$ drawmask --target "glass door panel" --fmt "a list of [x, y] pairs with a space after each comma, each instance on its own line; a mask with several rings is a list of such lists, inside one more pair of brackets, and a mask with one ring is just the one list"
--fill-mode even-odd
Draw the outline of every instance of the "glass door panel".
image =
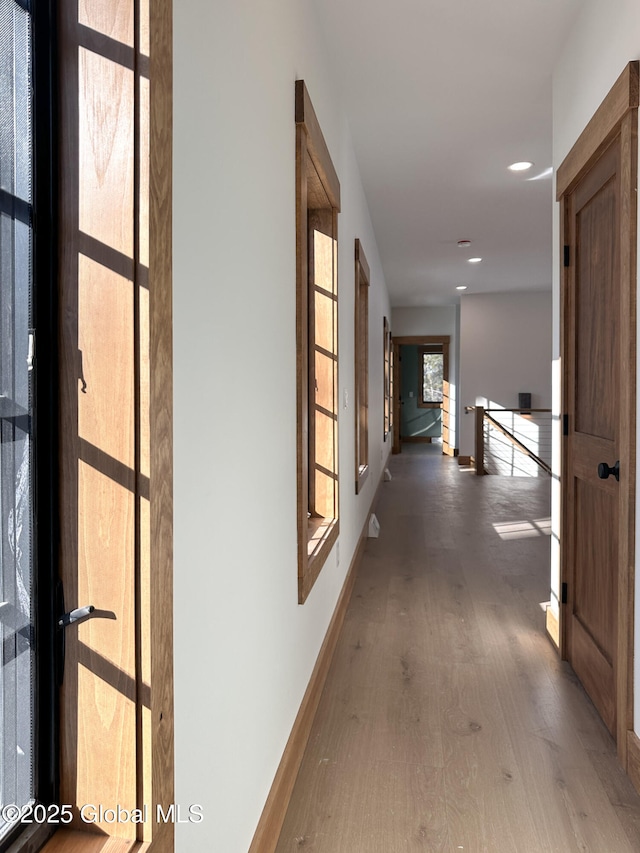
[[[32, 426], [32, 150], [32, 51], [31, 17], [24, 4], [11, 0], [0, 0], [0, 559], [0, 631], [2, 654], [0, 667], [0, 804], [27, 806], [34, 800], [35, 786], [34, 759], [34, 700], [35, 670], [34, 647], [33, 497]], [[11, 811], [0, 809], [0, 840], [13, 826]]]

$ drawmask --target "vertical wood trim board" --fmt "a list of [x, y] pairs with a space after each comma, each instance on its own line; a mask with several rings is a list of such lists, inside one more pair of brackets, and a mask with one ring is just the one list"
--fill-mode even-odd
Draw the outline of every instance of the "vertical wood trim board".
[[307, 181], [301, 179], [307, 172], [307, 161], [309, 157], [303, 126], [296, 125], [296, 228], [297, 240], [296, 263], [296, 342], [297, 414], [296, 422], [297, 474], [297, 556], [299, 583], [304, 574], [301, 568], [306, 566], [307, 556], [307, 542], [309, 478], [308, 462], [309, 422], [308, 329], [308, 287], [301, 285], [308, 281], [308, 230], [307, 226], [308, 192]]
[[392, 453], [397, 454], [401, 453], [401, 346], [398, 338], [392, 338], [392, 395], [391, 400], [393, 427], [392, 430]]
[[293, 789], [302, 760], [345, 616], [357, 574], [357, 570], [366, 543], [369, 517], [376, 505], [383, 480], [382, 476], [369, 510], [350, 566], [303, 699], [251, 844], [249, 853], [273, 853], [277, 845]]
[[[617, 659], [619, 671], [617, 680], [618, 738], [620, 760], [626, 765], [627, 730], [633, 728], [633, 679], [635, 567], [636, 393], [636, 357], [637, 223], [637, 109], [629, 109], [621, 123], [621, 171], [620, 274], [622, 283], [620, 313], [622, 324], [620, 337], [621, 357], [620, 370], [629, 379], [622, 384], [619, 406], [624, 415], [621, 425], [620, 456], [627, 460], [621, 481], [623, 486], [619, 522], [620, 561], [626, 568], [620, 574], [618, 586], [618, 616], [619, 622]], [[632, 105], [638, 105], [637, 72], [636, 67], [635, 90], [630, 97]]]
[[636, 735], [634, 731], [630, 730], [627, 733], [627, 772], [632, 783], [637, 792], [640, 794], [640, 738]]
[[[174, 800], [174, 687], [173, 664], [173, 376], [172, 325], [172, 251], [173, 25], [173, 0], [155, 0], [149, 6], [150, 65], [149, 254], [150, 399], [149, 405], [150, 459], [150, 557], [151, 575], [149, 592], [151, 689], [150, 693], [152, 789], [153, 808], [160, 804], [166, 809]], [[171, 823], [153, 825], [152, 853], [171, 853], [174, 848], [174, 829]]]
[[545, 629], [548, 637], [556, 649], [559, 649], [560, 645], [560, 628], [558, 619], [550, 606], [547, 606], [545, 613]]
[[[560, 468], [561, 493], [560, 498], [559, 552], [560, 572], [558, 594], [560, 598], [559, 607], [558, 643], [561, 659], [568, 660], [567, 606], [562, 600], [562, 583], [566, 581], [566, 567], [570, 565], [571, 554], [570, 537], [564, 535], [568, 514], [570, 510], [570, 489], [565, 485], [569, 482], [568, 457], [568, 437], [563, 431], [561, 439]], [[561, 380], [562, 394], [561, 409], [568, 419], [569, 396], [571, 392], [570, 371], [571, 350], [568, 339], [567, 330], [573, 307], [571, 280], [571, 266], [561, 266], [560, 275], [560, 330]], [[569, 224], [569, 205], [566, 201], [560, 207], [560, 246], [566, 246], [570, 231]]]

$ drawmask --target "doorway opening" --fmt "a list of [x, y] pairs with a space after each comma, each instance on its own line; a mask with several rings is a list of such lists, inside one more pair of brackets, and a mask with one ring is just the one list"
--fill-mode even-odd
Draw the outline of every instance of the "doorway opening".
[[451, 434], [452, 402], [449, 359], [450, 335], [430, 336], [411, 336], [393, 338], [393, 403], [395, 428], [392, 449], [394, 454], [402, 452], [402, 443], [436, 443], [441, 444], [443, 454], [453, 456], [457, 454]]

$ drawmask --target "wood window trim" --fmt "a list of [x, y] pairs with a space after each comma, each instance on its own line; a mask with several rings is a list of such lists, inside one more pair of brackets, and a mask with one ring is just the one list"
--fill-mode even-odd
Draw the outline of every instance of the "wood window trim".
[[[149, 280], [154, 284], [150, 292], [149, 325], [149, 446], [150, 468], [150, 546], [149, 563], [151, 567], [148, 606], [148, 621], [150, 656], [151, 785], [154, 804], [163, 806], [165, 811], [175, 801], [173, 631], [173, 393], [172, 237], [173, 79], [173, 0], [156, 0], [149, 8], [150, 71], [149, 146]], [[172, 853], [174, 846], [173, 826], [155, 823], [148, 853]]]
[[369, 472], [368, 391], [369, 374], [368, 367], [368, 348], [369, 344], [368, 325], [368, 313], [370, 278], [370, 268], [360, 241], [356, 237], [355, 242], [355, 321], [354, 325], [355, 357], [355, 493], [360, 494]]
[[385, 443], [392, 428], [392, 414], [393, 410], [392, 401], [393, 352], [392, 335], [387, 317], [383, 317], [383, 351], [384, 355], [383, 368], [383, 388], [384, 410], [383, 440]]
[[[297, 486], [298, 598], [300, 604], [305, 602], [339, 534], [338, 482], [337, 385], [338, 356], [337, 309], [337, 219], [340, 208], [340, 185], [304, 81], [299, 79], [295, 84], [296, 160], [296, 248], [297, 438]], [[315, 314], [316, 293], [331, 301], [331, 352], [324, 348], [323, 355], [333, 362], [333, 385], [332, 400], [328, 400], [318, 418], [334, 422], [323, 434], [323, 450], [331, 459], [330, 471], [317, 465], [316, 408], [311, 391], [315, 384], [314, 373], [318, 349], [311, 337], [316, 335]], [[332, 280], [320, 289], [310, 282], [310, 257], [315, 260], [315, 249], [311, 227], [315, 217], [322, 234], [332, 239]], [[324, 498], [324, 505], [332, 504], [331, 510], [315, 513], [316, 477], [324, 477], [327, 493]], [[315, 359], [308, 356], [312, 345]]]
[[424, 393], [422, 380], [423, 370], [423, 355], [426, 353], [432, 353], [437, 352], [433, 347], [438, 347], [443, 356], [443, 382], [448, 382], [449, 376], [449, 345], [448, 341], [429, 343], [418, 346], [418, 360], [419, 364], [418, 375], [418, 384], [417, 407], [427, 409], [442, 409], [442, 402], [424, 401], [423, 397]]
[[[138, 308], [136, 363], [136, 406], [139, 411], [139, 447], [149, 475], [145, 476], [139, 463], [127, 476], [136, 480], [136, 500], [143, 494], [148, 508], [139, 527], [140, 573], [135, 622], [137, 662], [134, 686], [119, 684], [116, 689], [133, 691], [140, 722], [135, 746], [127, 749], [121, 760], [136, 767], [137, 801], [149, 807], [149, 823], [138, 824], [135, 838], [117, 837], [121, 827], [116, 823], [109, 827], [83, 825], [76, 812], [85, 802], [73, 801], [89, 792], [94, 803], [101, 804], [100, 792], [116, 773], [87, 762], [85, 793], [73, 796], [78, 765], [66, 734], [61, 745], [61, 797], [74, 808], [77, 817], [71, 828], [61, 828], [43, 849], [47, 853], [97, 853], [101, 851], [172, 853], [174, 846], [174, 824], [156, 821], [156, 807], [161, 806], [165, 815], [174, 800], [173, 618], [172, 286], [171, 282], [172, 254], [172, 0], [159, 0], [148, 8], [148, 21], [137, 22], [135, 71], [148, 81], [146, 101], [133, 108], [140, 138], [132, 222], [139, 244], [147, 248], [147, 270], [138, 248], [131, 257], [122, 257], [130, 266], [119, 274], [143, 293], [149, 309]], [[119, 43], [87, 27], [79, 27], [77, 11], [71, 3], [60, 4], [59, 20], [62, 41], [60, 80], [61, 173], [66, 177], [60, 208], [61, 236], [77, 231], [78, 163], [78, 81], [75, 40], [85, 35], [106, 51]], [[61, 481], [73, 480], [73, 457], [79, 437], [77, 418], [62, 451]], [[70, 677], [61, 698], [61, 713], [72, 720], [83, 714], [79, 695]], [[78, 244], [75, 236], [62, 247], [61, 269], [77, 264]], [[63, 351], [73, 351], [74, 333], [69, 320], [60, 341]], [[63, 530], [61, 547], [65, 553], [74, 553], [73, 534]], [[68, 593], [73, 605], [73, 565], [67, 564]], [[116, 253], [104, 252], [99, 264], [115, 265]], [[77, 381], [66, 392], [70, 401], [77, 395]], [[69, 636], [67, 648], [79, 643]], [[146, 48], [139, 44], [146, 35]]]

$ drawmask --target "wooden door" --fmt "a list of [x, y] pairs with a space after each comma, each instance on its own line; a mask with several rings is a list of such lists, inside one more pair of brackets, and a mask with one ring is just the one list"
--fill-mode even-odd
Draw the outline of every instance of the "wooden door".
[[563, 614], [564, 652], [612, 735], [617, 738], [620, 755], [625, 756], [626, 731], [631, 727], [631, 608], [632, 588], [629, 565], [633, 552], [633, 507], [635, 416], [635, 366], [630, 355], [635, 352], [635, 201], [633, 197], [637, 152], [635, 141], [636, 110], [627, 111], [611, 134], [591, 124], [585, 133], [601, 135], [589, 142], [593, 152], [562, 192], [566, 165], [572, 167], [571, 154], [557, 173], [562, 203], [564, 239], [563, 400], [564, 412], [563, 509], [562, 527], [565, 603]]
[[620, 483], [612, 476], [602, 480], [598, 475], [599, 463], [613, 466], [618, 461], [624, 467], [628, 460], [621, 459], [619, 440], [620, 327], [619, 224], [619, 183], [620, 147], [617, 140], [589, 172], [567, 200], [570, 242], [575, 258], [573, 277], [573, 309], [568, 328], [573, 379], [568, 396], [571, 429], [568, 463], [570, 499], [569, 530], [571, 534], [575, 572], [571, 592], [569, 614], [569, 660], [611, 732], [615, 732], [616, 712], [615, 683], [617, 621], [617, 592], [618, 534]]

